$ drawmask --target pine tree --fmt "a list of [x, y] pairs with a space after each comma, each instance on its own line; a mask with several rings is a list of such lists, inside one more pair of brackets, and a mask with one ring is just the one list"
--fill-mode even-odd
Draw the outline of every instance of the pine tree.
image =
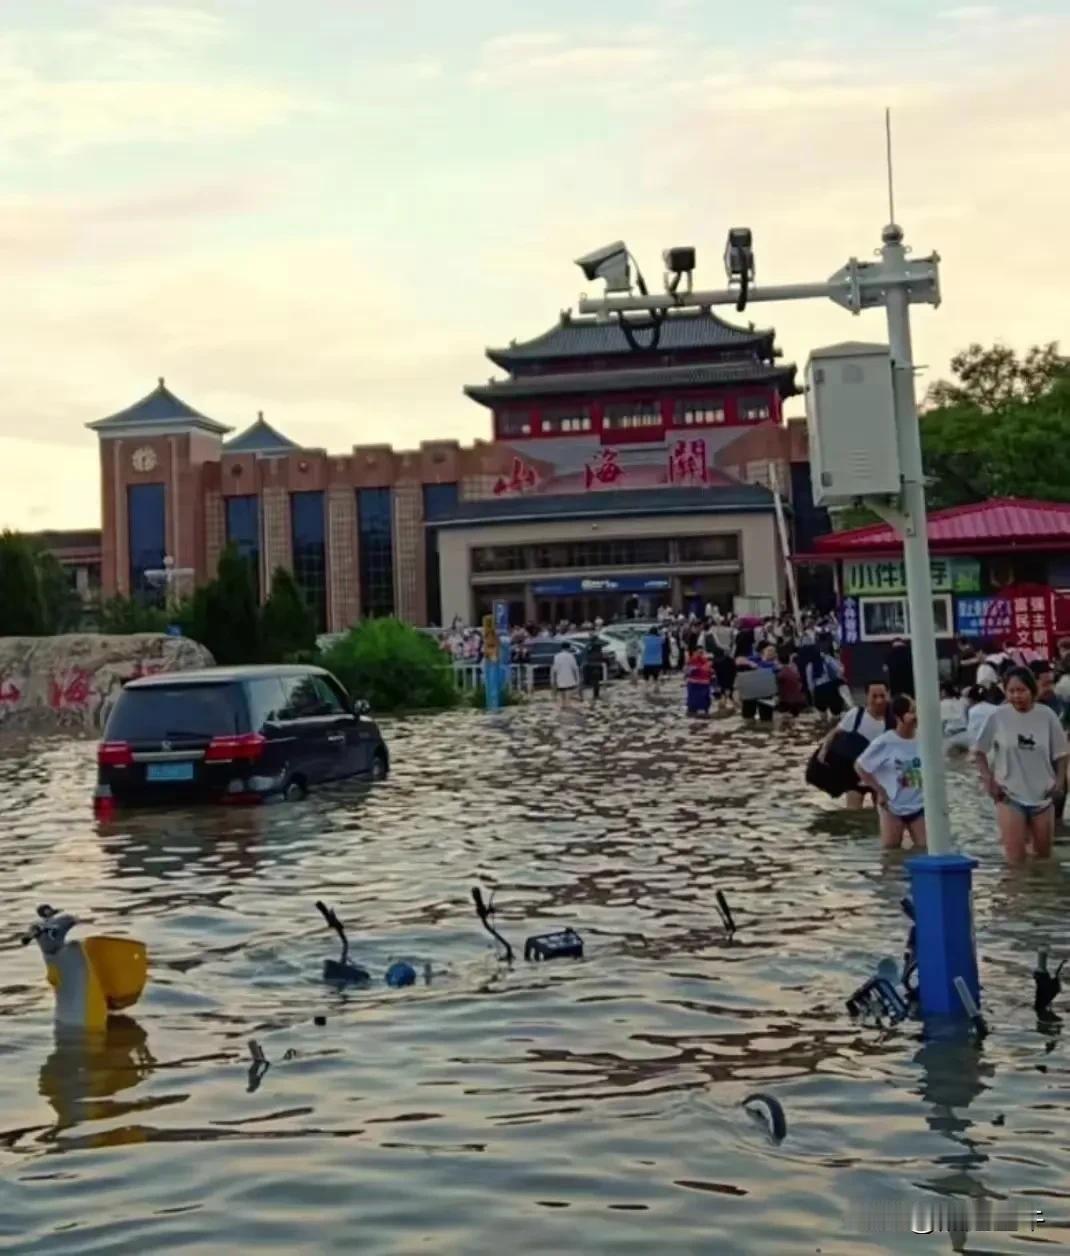
[[33, 546], [27, 538], [17, 533], [5, 531], [0, 536], [0, 636], [31, 635], [36, 636], [46, 634], [45, 611]]
[[281, 662], [299, 652], [315, 650], [316, 635], [314, 618], [292, 574], [280, 566], [273, 574], [270, 595], [262, 611], [261, 620], [262, 655], [266, 662]]
[[232, 542], [225, 547], [220, 557], [216, 579], [196, 590], [189, 616], [188, 632], [209, 650], [218, 664], [243, 664], [257, 661], [260, 657], [260, 622], [252, 570], [248, 561]]

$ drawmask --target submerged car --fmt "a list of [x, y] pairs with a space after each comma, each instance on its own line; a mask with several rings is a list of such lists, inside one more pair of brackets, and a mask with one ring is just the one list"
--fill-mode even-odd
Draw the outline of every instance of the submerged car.
[[367, 704], [352, 701], [338, 681], [321, 667], [296, 665], [223, 667], [149, 676], [129, 682], [122, 690], [108, 718], [98, 750], [98, 782], [94, 797], [99, 811], [115, 805], [209, 801], [252, 804], [276, 795], [291, 801], [303, 797], [313, 785], [349, 777], [386, 778], [390, 755], [376, 723], [367, 717]]

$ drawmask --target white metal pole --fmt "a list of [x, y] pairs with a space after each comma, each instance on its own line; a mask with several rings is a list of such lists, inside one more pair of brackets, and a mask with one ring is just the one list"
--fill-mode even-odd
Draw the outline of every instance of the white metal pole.
[[[952, 849], [940, 711], [940, 697], [921, 445], [916, 403], [909, 312], [909, 293], [906, 285], [893, 283], [887, 286], [885, 299], [894, 384], [896, 429], [903, 484], [902, 495], [904, 556], [910, 620], [910, 634], [917, 707], [929, 853], [936, 855], [950, 854]], [[886, 276], [899, 278], [906, 272], [907, 260], [901, 228], [892, 223], [884, 229], [882, 254]]]
[[790, 545], [780, 490], [778, 474], [774, 462], [769, 462], [770, 487], [774, 496], [775, 509], [787, 587], [798, 640], [802, 639], [802, 620], [794, 569], [791, 559]]

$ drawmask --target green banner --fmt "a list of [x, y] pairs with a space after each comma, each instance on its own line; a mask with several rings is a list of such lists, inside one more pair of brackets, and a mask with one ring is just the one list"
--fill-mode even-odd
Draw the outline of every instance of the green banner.
[[[844, 566], [845, 584], [844, 591], [846, 595], [898, 594], [906, 591], [905, 567], [901, 561], [887, 560], [847, 561]], [[967, 594], [980, 593], [980, 560], [971, 558], [931, 558], [930, 563], [933, 593], [951, 592]]]

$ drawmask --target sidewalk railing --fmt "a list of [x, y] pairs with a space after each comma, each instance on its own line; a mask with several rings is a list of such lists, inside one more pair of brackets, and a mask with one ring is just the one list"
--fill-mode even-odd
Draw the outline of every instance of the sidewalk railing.
[[[484, 684], [484, 666], [482, 662], [454, 662], [452, 666], [456, 685], [463, 691], [471, 691]], [[509, 665], [509, 687], [529, 694], [534, 689], [534, 666], [514, 663]]]

